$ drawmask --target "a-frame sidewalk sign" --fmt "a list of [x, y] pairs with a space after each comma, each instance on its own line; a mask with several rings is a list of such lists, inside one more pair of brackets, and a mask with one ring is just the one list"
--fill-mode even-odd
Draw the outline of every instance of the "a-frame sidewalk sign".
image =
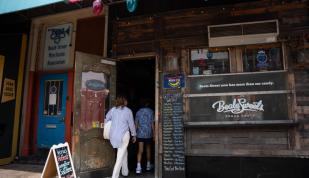
[[53, 145], [50, 150], [47, 159], [42, 173], [41, 178], [48, 178], [55, 177], [57, 174], [59, 178], [76, 178], [76, 175], [70, 151], [68, 143], [67, 142], [63, 144]]

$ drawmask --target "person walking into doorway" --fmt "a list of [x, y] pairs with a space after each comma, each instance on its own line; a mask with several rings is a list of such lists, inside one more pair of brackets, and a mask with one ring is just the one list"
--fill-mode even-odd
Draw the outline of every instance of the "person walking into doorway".
[[107, 114], [105, 119], [105, 123], [106, 123], [111, 120], [111, 126], [109, 136], [110, 141], [113, 148], [117, 148], [117, 156], [113, 171], [112, 178], [118, 178], [121, 170], [123, 176], [128, 176], [129, 172], [127, 159], [128, 155], [127, 149], [130, 139], [130, 131], [133, 138], [132, 137], [132, 142], [135, 143], [136, 139], [136, 130], [135, 128], [133, 115], [131, 110], [127, 106], [127, 99], [123, 97], [117, 97], [116, 100], [115, 107], [109, 110]]
[[137, 161], [136, 174], [140, 174], [142, 173], [142, 169], [141, 162], [144, 149], [144, 145], [146, 145], [146, 156], [147, 160], [146, 171], [150, 171], [152, 169], [151, 158], [151, 149], [153, 137], [154, 129], [154, 114], [153, 110], [149, 108], [150, 103], [148, 99], [142, 102], [143, 107], [138, 110], [136, 114], [135, 122], [137, 131], [137, 138], [138, 146]]

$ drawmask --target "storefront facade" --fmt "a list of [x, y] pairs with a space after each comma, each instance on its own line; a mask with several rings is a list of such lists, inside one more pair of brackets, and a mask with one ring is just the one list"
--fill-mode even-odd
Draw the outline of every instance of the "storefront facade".
[[[119, 2], [106, 7], [101, 15], [94, 16], [91, 7], [33, 19], [29, 40], [26, 83], [23, 108], [24, 112], [20, 145], [21, 154], [26, 156], [61, 142], [69, 142], [72, 150], [75, 169], [79, 177], [103, 176], [111, 174], [115, 156], [109, 142], [103, 139], [101, 125], [106, 111], [111, 107], [116, 95], [125, 94], [129, 97], [129, 106], [135, 113], [137, 108], [136, 96], [152, 98], [155, 115], [156, 131], [154, 149], [155, 177], [248, 177], [305, 177], [309, 174], [304, 170], [309, 158], [308, 91], [308, 24], [309, 20], [307, 1], [255, 1], [242, 3], [220, 3], [205, 7], [162, 12], [156, 9], [154, 13], [124, 17], [118, 16], [117, 12], [122, 12], [125, 3]], [[134, 149], [129, 148], [129, 160], [135, 160]], [[130, 170], [134, 172], [136, 162], [132, 161]], [[33, 116], [25, 111], [33, 111]]]
[[157, 111], [156, 166], [155, 177], [162, 177], [251, 177], [303, 177], [308, 174], [304, 166], [308, 161], [307, 127], [306, 123], [308, 112], [306, 83], [308, 79], [308, 23], [307, 2], [256, 1], [254, 2], [223, 5], [194, 9], [189, 9], [132, 17], [116, 18], [112, 20], [111, 57], [121, 60], [136, 58], [152, 54], [157, 57], [158, 63], [157, 71], [159, 88], [157, 100]]
[[39, 17], [32, 19], [28, 57], [27, 72], [28, 74], [26, 80], [28, 89], [24, 96], [27, 100], [24, 101], [25, 113], [23, 120], [23, 129], [21, 133], [23, 136], [20, 144], [21, 156], [25, 157], [33, 155], [38, 155], [44, 159], [44, 154], [52, 145], [61, 143], [68, 142], [71, 147], [75, 169], [78, 175], [88, 177], [92, 173], [97, 171], [102, 172], [110, 171], [114, 160], [112, 149], [106, 140], [103, 140], [102, 130], [100, 126], [104, 119], [104, 115], [110, 102], [114, 97], [113, 88], [109, 87], [110, 91], [106, 90], [108, 80], [115, 80], [108, 77], [114, 72], [109, 60], [106, 65], [100, 60], [106, 57], [106, 47], [107, 43], [106, 39], [107, 17], [108, 8], [107, 7], [99, 14], [95, 15], [90, 7], [72, 11]]

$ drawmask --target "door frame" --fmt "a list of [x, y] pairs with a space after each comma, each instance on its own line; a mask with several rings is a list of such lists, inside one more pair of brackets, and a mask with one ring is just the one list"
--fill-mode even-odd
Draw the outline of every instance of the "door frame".
[[160, 71], [159, 66], [160, 57], [157, 53], [153, 52], [148, 52], [150, 53], [143, 53], [137, 54], [133, 56], [120, 56], [116, 57], [117, 61], [128, 60], [143, 58], [154, 58], [155, 62], [155, 111], [155, 173], [155, 178], [163, 177], [162, 176], [162, 166], [160, 166], [162, 162], [162, 144], [160, 139], [162, 134], [160, 129], [159, 118], [159, 111], [160, 102], [159, 98], [160, 94]]

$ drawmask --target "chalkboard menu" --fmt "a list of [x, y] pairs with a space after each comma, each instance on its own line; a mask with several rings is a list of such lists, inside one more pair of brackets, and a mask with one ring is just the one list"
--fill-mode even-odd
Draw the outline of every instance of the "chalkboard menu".
[[178, 178], [185, 177], [185, 165], [184, 144], [183, 121], [183, 99], [182, 94], [178, 93], [172, 93], [164, 94], [163, 99], [162, 115], [163, 119], [163, 131], [162, 135], [163, 143], [163, 177], [176, 177]]
[[69, 177], [73, 177], [73, 168], [71, 163], [69, 154], [68, 149], [68, 147], [63, 146], [65, 147], [60, 147], [55, 149], [55, 154], [57, 161], [59, 172], [61, 178], [63, 177], [65, 178]]
[[50, 150], [48, 156], [47, 160], [44, 167], [43, 172], [41, 177], [44, 178], [55, 177], [57, 174], [59, 178], [76, 178], [75, 170], [74, 167], [68, 143], [64, 143], [64, 144], [53, 145]]

